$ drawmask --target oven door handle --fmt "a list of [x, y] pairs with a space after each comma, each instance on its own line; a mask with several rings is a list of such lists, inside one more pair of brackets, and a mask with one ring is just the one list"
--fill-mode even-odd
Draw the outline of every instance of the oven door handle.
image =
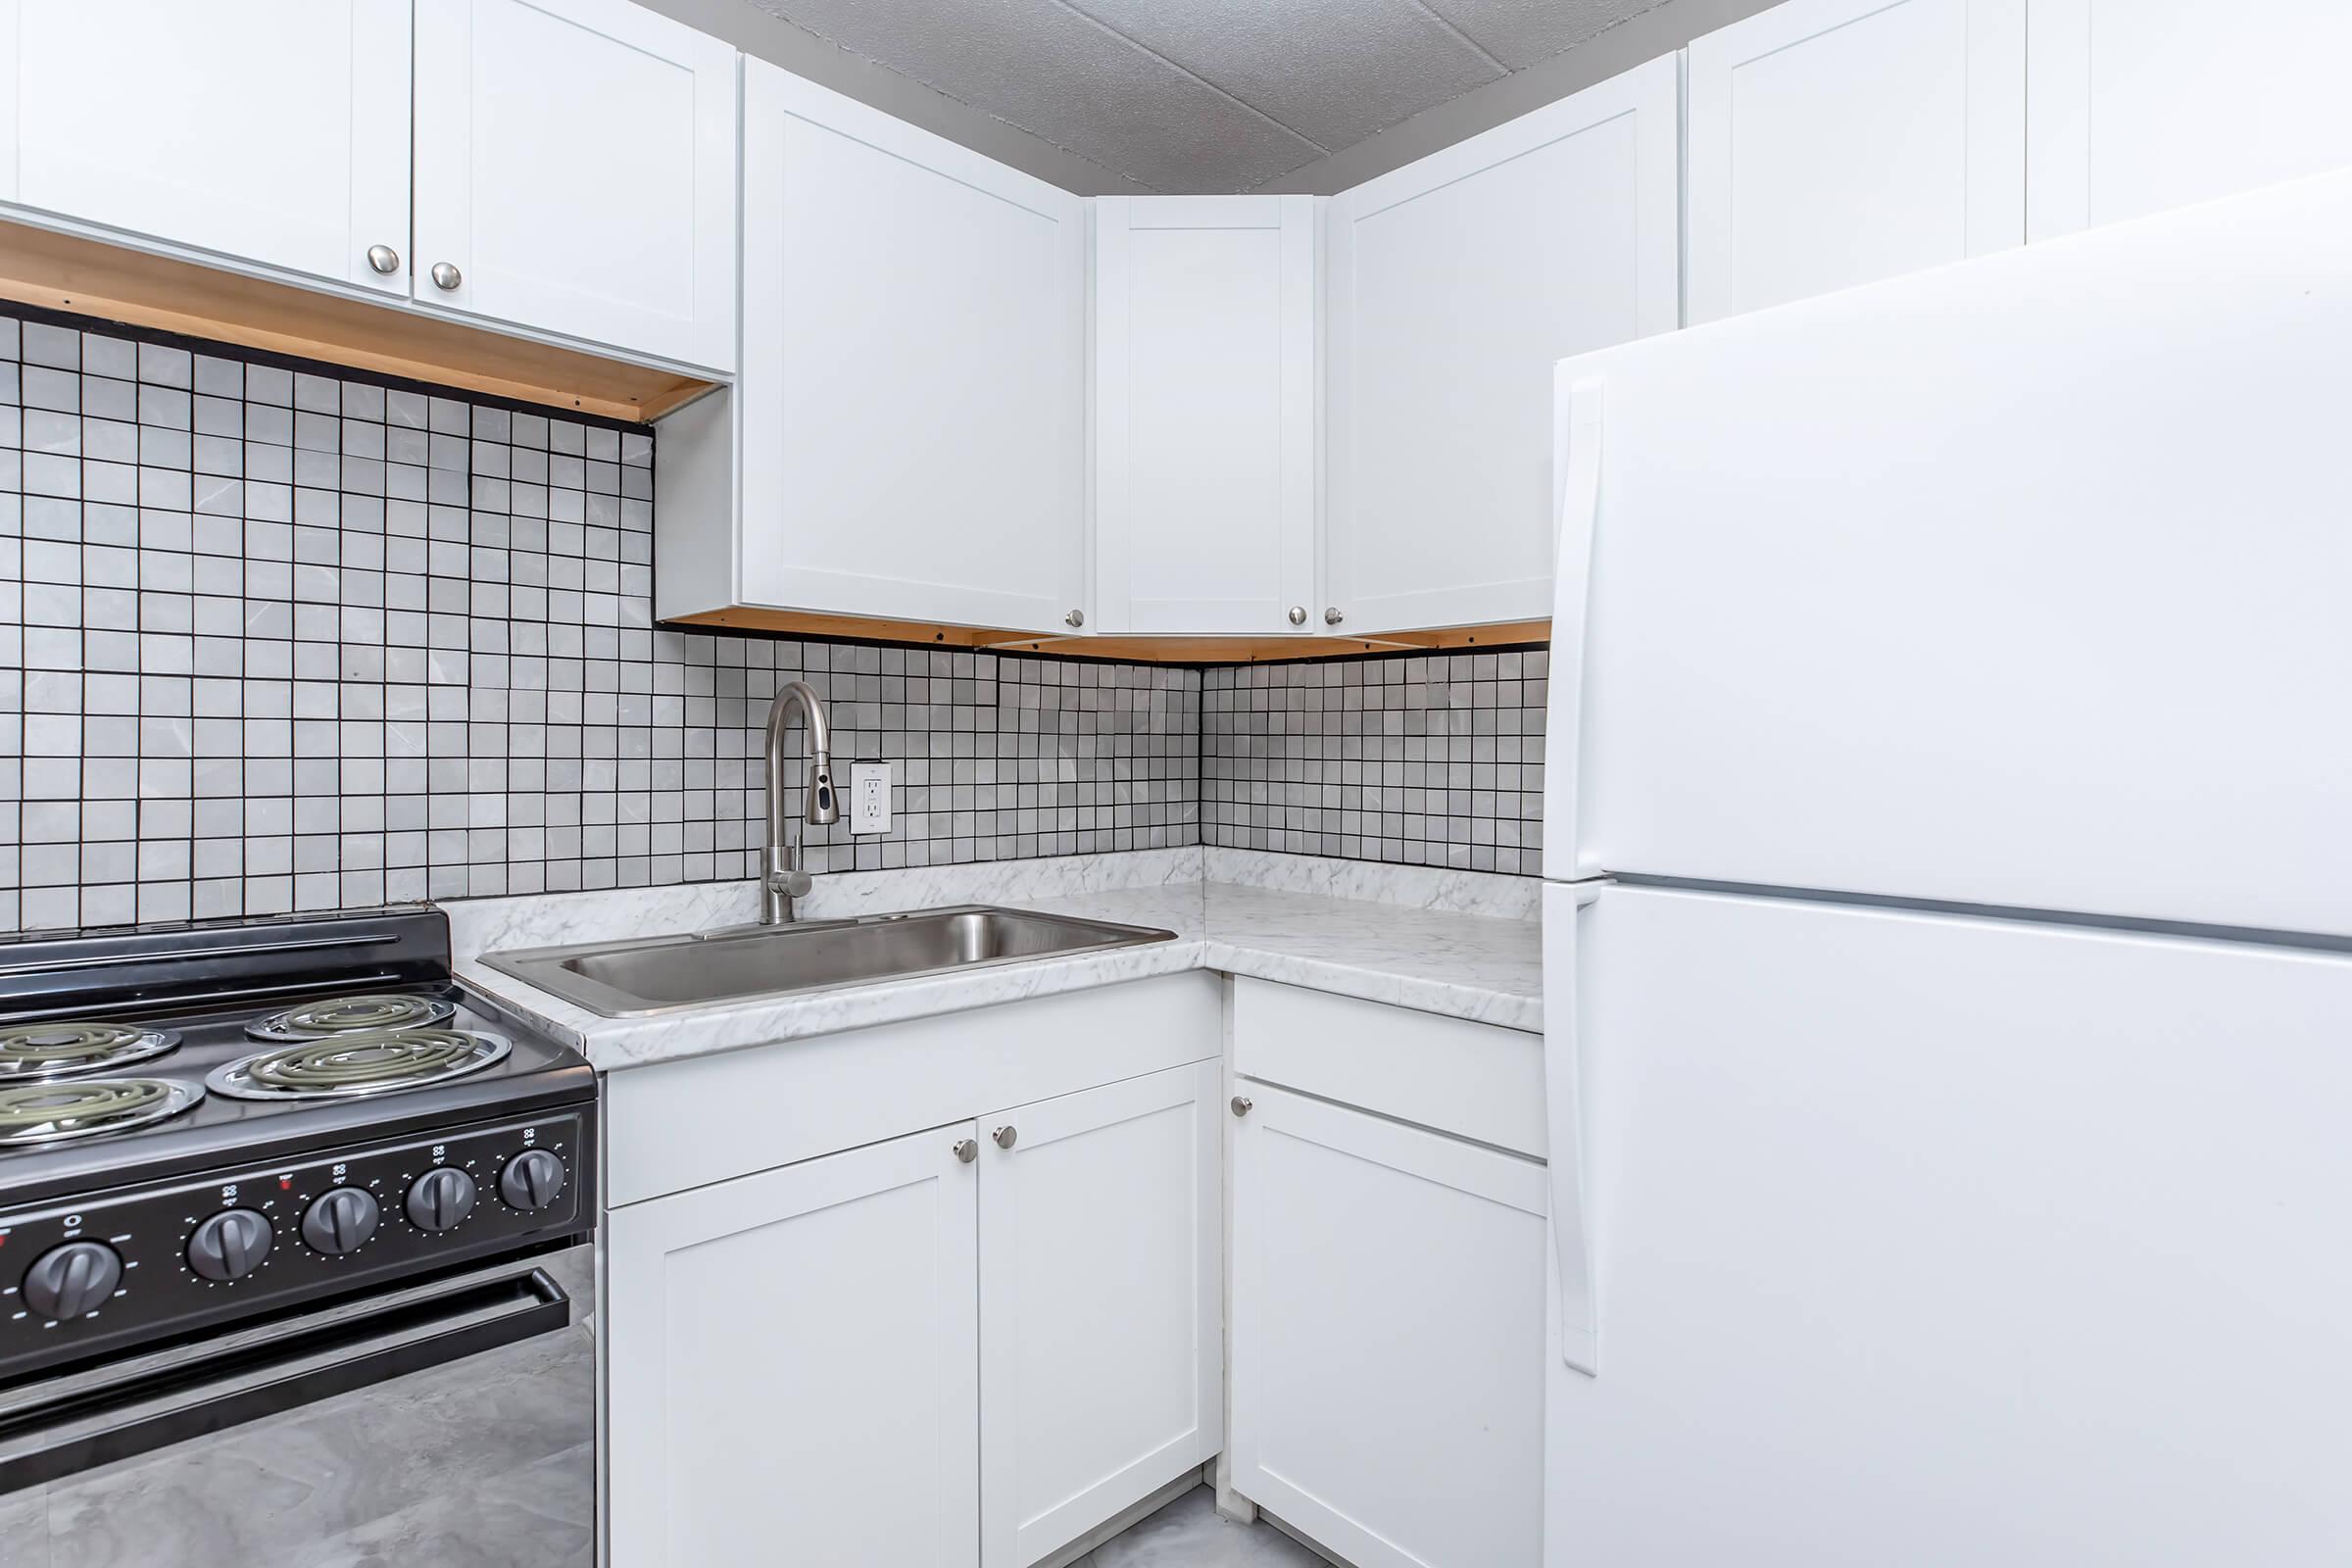
[[295, 1324], [281, 1337], [244, 1341], [217, 1354], [204, 1351], [108, 1383], [60, 1378], [61, 1390], [45, 1399], [36, 1388], [0, 1400], [0, 1493], [15, 1491], [565, 1328], [571, 1323], [572, 1299], [543, 1268], [487, 1279], [475, 1275], [444, 1292], [408, 1298], [382, 1309], [311, 1325]]

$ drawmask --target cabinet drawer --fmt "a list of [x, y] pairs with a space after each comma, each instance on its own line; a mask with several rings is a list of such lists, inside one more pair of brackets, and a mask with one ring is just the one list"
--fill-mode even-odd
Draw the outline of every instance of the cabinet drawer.
[[1234, 980], [1234, 1069], [1239, 1074], [1540, 1158], [1545, 1150], [1543, 1039], [1541, 1035], [1267, 982]]
[[1217, 1055], [1219, 985], [1208, 973], [1189, 972], [620, 1071], [606, 1081], [609, 1208], [967, 1118], [985, 1107], [1048, 1099]]

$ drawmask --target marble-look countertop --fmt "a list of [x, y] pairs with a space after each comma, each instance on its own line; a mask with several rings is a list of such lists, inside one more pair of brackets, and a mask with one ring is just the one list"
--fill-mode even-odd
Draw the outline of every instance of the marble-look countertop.
[[[643, 933], [688, 931], [746, 917], [753, 895], [747, 882], [590, 896], [490, 901], [494, 907], [451, 906], [460, 975], [580, 1047], [598, 1068], [612, 1070], [826, 1034], [1203, 967], [1527, 1031], [1542, 1030], [1541, 925], [1514, 913], [1525, 905], [1505, 889], [1507, 916], [1295, 890], [1316, 880], [1294, 865], [1262, 866], [1191, 849], [1016, 863], [1009, 867], [848, 875], [806, 905], [810, 919], [980, 902], [1173, 931], [1174, 940], [1142, 946], [637, 1018], [605, 1018], [483, 965], [482, 953]], [[1464, 902], [1458, 880], [1399, 883], [1404, 895], [1451, 905]], [[1349, 892], [1379, 891], [1359, 870], [1337, 874]]]

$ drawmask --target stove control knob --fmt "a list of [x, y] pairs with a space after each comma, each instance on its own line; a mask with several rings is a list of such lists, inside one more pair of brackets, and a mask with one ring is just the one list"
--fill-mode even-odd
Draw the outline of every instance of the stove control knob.
[[262, 1265], [272, 1246], [272, 1231], [269, 1219], [259, 1211], [247, 1208], [226, 1208], [201, 1221], [186, 1246], [186, 1259], [199, 1276], [219, 1284], [248, 1277]]
[[33, 1314], [51, 1321], [78, 1317], [99, 1307], [112, 1296], [122, 1278], [122, 1259], [112, 1247], [100, 1242], [76, 1239], [55, 1247], [35, 1259], [24, 1278], [21, 1294]]
[[339, 1256], [353, 1252], [376, 1232], [380, 1209], [374, 1196], [361, 1189], [344, 1187], [331, 1190], [310, 1203], [302, 1222], [302, 1235], [307, 1245], [324, 1255]]
[[553, 1203], [564, 1186], [566, 1173], [563, 1160], [550, 1151], [530, 1148], [513, 1157], [503, 1169], [500, 1179], [500, 1196], [511, 1207], [525, 1211], [543, 1210]]
[[440, 1233], [452, 1230], [468, 1215], [476, 1200], [476, 1184], [466, 1171], [451, 1167], [437, 1167], [422, 1174], [411, 1186], [403, 1207], [410, 1221], [423, 1231]]

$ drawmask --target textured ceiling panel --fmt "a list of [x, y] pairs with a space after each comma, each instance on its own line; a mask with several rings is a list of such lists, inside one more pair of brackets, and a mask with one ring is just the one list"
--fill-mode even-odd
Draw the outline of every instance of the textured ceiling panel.
[[1662, 0], [745, 0], [850, 51], [1149, 187], [1170, 192], [1247, 191], [1422, 112], [1581, 43]]
[[759, 7], [1147, 185], [1169, 191], [1230, 191], [1251, 187], [1312, 160], [1324, 149], [1055, 0], [753, 0]]
[[1427, 0], [1432, 8], [1513, 71], [1520, 70], [1583, 42], [1617, 23], [1654, 8], [1662, 0]]
[[1507, 74], [1486, 52], [1415, 0], [1068, 0], [1076, 8], [1239, 98], [1328, 150], [1343, 148], [1386, 126]]

